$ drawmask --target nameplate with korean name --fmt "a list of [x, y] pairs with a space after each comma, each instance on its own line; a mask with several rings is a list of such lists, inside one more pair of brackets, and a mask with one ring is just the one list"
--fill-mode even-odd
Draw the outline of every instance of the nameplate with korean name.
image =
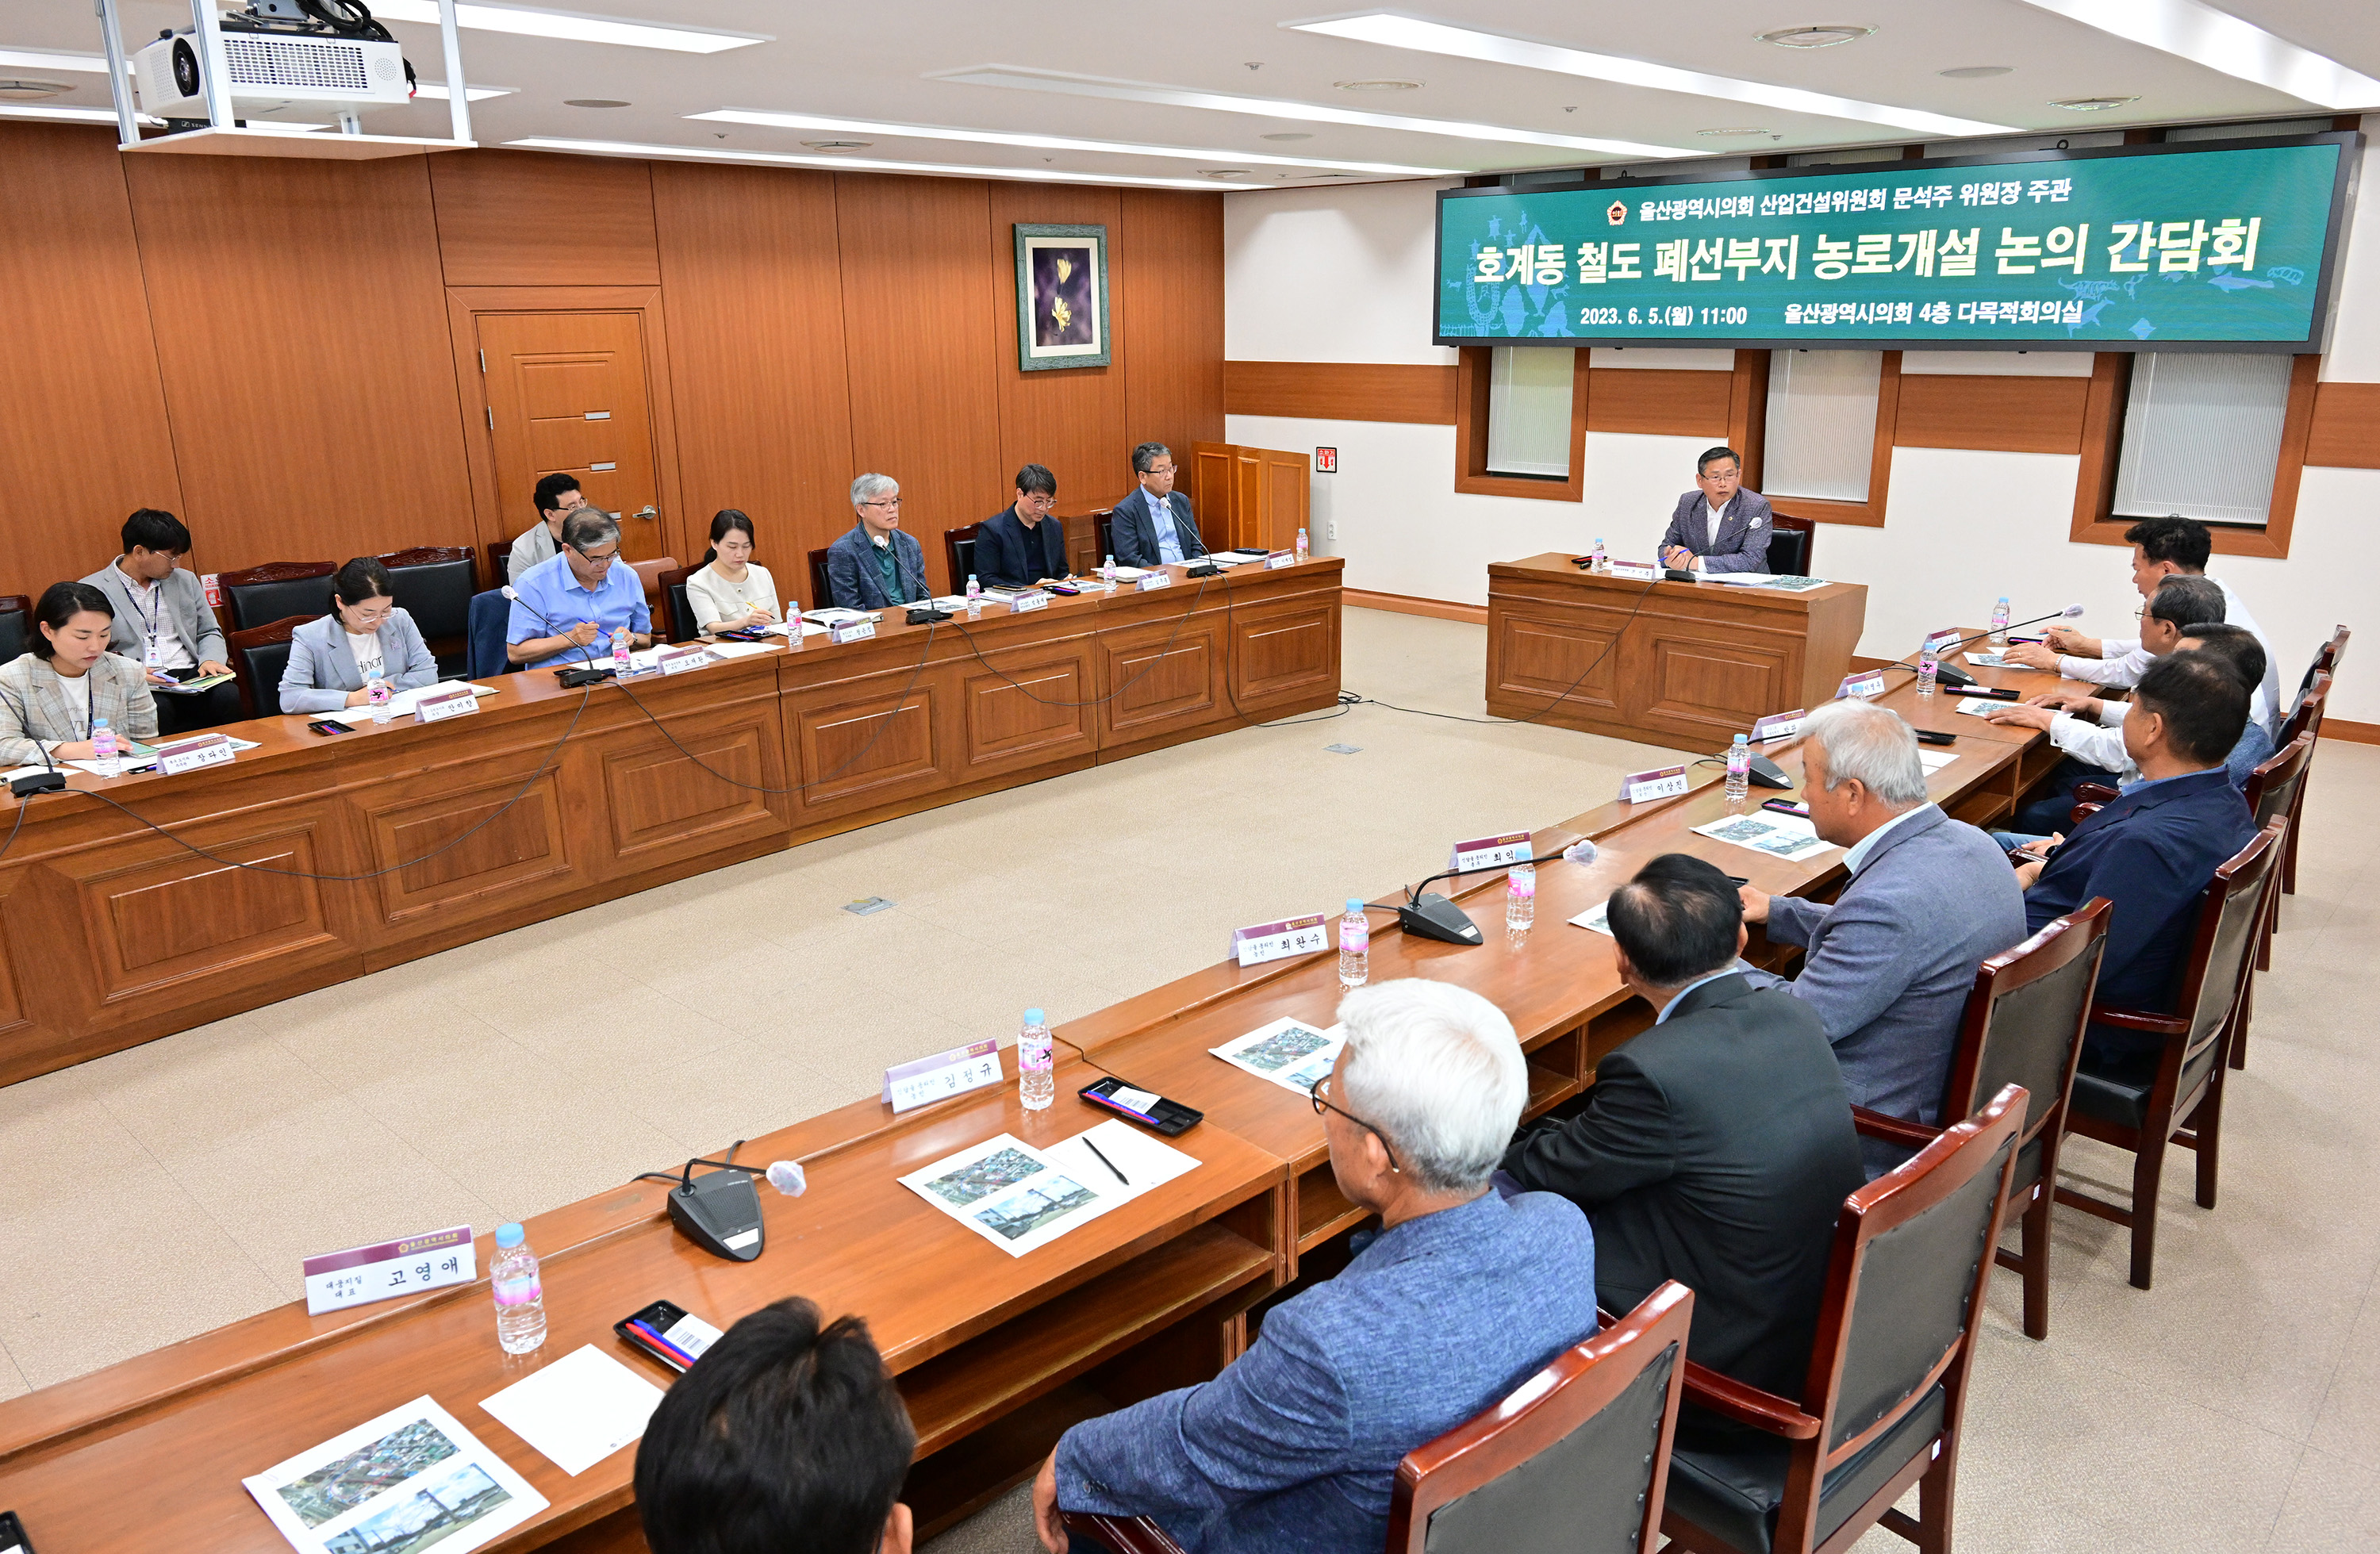
[[1170, 571], [1161, 566], [1151, 568], [1136, 580], [1135, 587], [1137, 591], [1147, 591], [1172, 586], [1174, 579]]
[[1864, 672], [1856, 672], [1845, 677], [1839, 686], [1837, 698], [1872, 698], [1883, 694], [1885, 687], [1885, 676], [1882, 669]]
[[881, 1099], [896, 1112], [1001, 1083], [1002, 1066], [996, 1040], [987, 1039], [886, 1069]]
[[1293, 551], [1284, 550], [1269, 552], [1264, 560], [1264, 568], [1268, 570], [1284, 568], [1295, 565], [1296, 557]]
[[1658, 580], [1662, 575], [1663, 569], [1655, 564], [1629, 562], [1614, 560], [1609, 563], [1608, 575], [1614, 577], [1643, 581]]
[[1034, 589], [1014, 595], [1010, 601], [1011, 613], [1022, 613], [1047, 608], [1051, 601], [1050, 593], [1039, 589]]
[[160, 773], [170, 775], [232, 761], [236, 749], [226, 735], [212, 735], [160, 744], [156, 748], [157, 770]]
[[1757, 720], [1750, 733], [1750, 739], [1755, 742], [1767, 742], [1796, 736], [1801, 733], [1805, 717], [1805, 710], [1795, 710], [1789, 712], [1771, 715]]
[[875, 622], [865, 618], [830, 625], [828, 633], [831, 642], [838, 644], [870, 639], [876, 636]]
[[415, 703], [415, 713], [419, 723], [431, 723], [458, 716], [476, 713], [479, 710], [477, 694], [469, 687], [466, 686], [438, 696], [420, 698]]
[[1689, 787], [1688, 769], [1684, 764], [1626, 775], [1622, 780], [1620, 795], [1621, 802], [1634, 803], [1685, 795]]
[[1962, 640], [1964, 634], [1956, 626], [1930, 634], [1925, 637], [1922, 646], [1925, 650], [1938, 658]]
[[1532, 859], [1531, 833], [1524, 832], [1458, 842], [1453, 846], [1450, 869], [1463, 872], [1505, 867]]
[[1318, 914], [1293, 919], [1233, 929], [1230, 951], [1242, 967], [1249, 967], [1285, 958], [1316, 953], [1330, 946], [1326, 917]]
[[303, 1261], [303, 1279], [310, 1315], [318, 1315], [391, 1297], [473, 1281], [476, 1278], [476, 1248], [471, 1227], [467, 1224], [414, 1237], [310, 1257]]
[[710, 652], [700, 645], [686, 645], [663, 650], [656, 656], [656, 666], [663, 676], [680, 674], [703, 667], [712, 661]]

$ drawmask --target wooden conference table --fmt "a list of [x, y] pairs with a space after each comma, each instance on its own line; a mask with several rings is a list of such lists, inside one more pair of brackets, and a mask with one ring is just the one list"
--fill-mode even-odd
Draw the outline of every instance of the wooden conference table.
[[1645, 581], [1583, 572], [1561, 552], [1489, 566], [1488, 639], [1485, 693], [1489, 712], [1682, 748], [1717, 749], [1760, 717], [1817, 704], [1835, 695], [1864, 627], [1865, 586], [1836, 582], [1798, 593], [1708, 582]]
[[1244, 568], [1158, 589], [1054, 598], [1048, 609], [912, 626], [889, 611], [872, 641], [771, 649], [681, 675], [567, 691], [545, 670], [498, 676], [477, 715], [427, 726], [407, 722], [324, 738], [301, 715], [260, 720], [225, 730], [260, 745], [230, 763], [173, 776], [71, 777], [121, 806], [55, 793], [19, 804], [0, 785], [0, 839], [22, 823], [0, 860], [0, 1085], [15, 1081], [450, 947], [844, 830], [1335, 702], [1340, 689], [1340, 560], [1318, 559], [1279, 569]]
[[[1058, 1104], [1036, 1117], [1020, 1110], [1013, 1083], [896, 1117], [873, 1099], [826, 1113], [747, 1144], [743, 1159], [805, 1159], [810, 1185], [799, 1199], [762, 1191], [769, 1250], [753, 1265], [728, 1264], [696, 1250], [667, 1223], [662, 1184], [633, 1183], [530, 1221], [531, 1243], [542, 1252], [550, 1337], [537, 1355], [510, 1360], [498, 1350], [485, 1282], [310, 1319], [300, 1302], [0, 1405], [0, 1505], [18, 1509], [44, 1554], [144, 1547], [197, 1554], [283, 1547], [238, 1481], [423, 1393], [433, 1396], [528, 1478], [552, 1506], [492, 1547], [638, 1551], [628, 1450], [569, 1478], [478, 1404], [541, 1365], [590, 1342], [662, 1385], [666, 1373], [613, 1338], [609, 1324], [659, 1297], [724, 1325], [771, 1300], [796, 1293], [868, 1318], [917, 1423], [920, 1453], [905, 1494], [929, 1535], [1023, 1479], [1069, 1424], [1215, 1372], [1246, 1345], [1252, 1306], [1300, 1275], [1334, 1269], [1361, 1215], [1332, 1185], [1320, 1122], [1304, 1099], [1213, 1059], [1206, 1050], [1286, 1014], [1327, 1025], [1339, 998], [1333, 953], [1249, 968], [1224, 962], [1062, 1027]], [[1371, 977], [1433, 977], [1479, 989], [1509, 1013], [1528, 1052], [1532, 1115], [1580, 1092], [1601, 1055], [1648, 1024], [1652, 1014], [1618, 981], [1610, 940], [1567, 924], [1658, 853], [1703, 855], [1767, 892], [1828, 896], [1843, 878], [1840, 849], [1799, 865], [1691, 833], [1727, 811], [1715, 769], [1699, 768], [1696, 789], [1678, 799], [1600, 806], [1535, 833], [1541, 859], [1583, 835], [1601, 848], [1593, 865], [1541, 864], [1535, 930], [1518, 939], [1499, 931], [1507, 887], [1495, 876], [1457, 896], [1488, 930], [1485, 945], [1467, 949], [1374, 929]], [[895, 1177], [1002, 1131], [1048, 1145], [1100, 1120], [1073, 1091], [1110, 1072], [1202, 1109], [1208, 1120], [1176, 1140], [1201, 1166], [1026, 1256], [1013, 1259], [916, 1198]], [[1956, 713], [1949, 694], [1922, 704], [1905, 681], [1882, 699], [1918, 725], [1957, 733], [1956, 759], [1928, 779], [1929, 793], [1955, 815], [1989, 825], [2058, 758], [2042, 735]], [[2053, 676], [1980, 669], [1978, 677], [2033, 688]], [[1798, 748], [1769, 752], [1799, 780]], [[1783, 961], [1755, 930], [1753, 959]]]

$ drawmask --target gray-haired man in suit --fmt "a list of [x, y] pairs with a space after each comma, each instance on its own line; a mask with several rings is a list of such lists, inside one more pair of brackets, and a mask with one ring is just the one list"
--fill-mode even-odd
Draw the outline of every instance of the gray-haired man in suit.
[[[1807, 958], [1790, 989], [1819, 1014], [1853, 1103], [1907, 1120], [1936, 1124], [1967, 1000], [1980, 962], [2021, 941], [2026, 934], [2023, 893], [2002, 849], [1980, 830], [1950, 818], [1925, 798], [1925, 775], [1913, 730], [1889, 710], [1853, 698], [1831, 702], [1809, 718], [1802, 742], [1805, 795], [1819, 837], [1847, 849], [1850, 880], [1831, 904], [1740, 888], [1747, 920], [1766, 923], [1771, 941], [1805, 947]], [[1907, 1155], [1877, 1140], [1862, 1140], [1871, 1178]]]
[[1697, 459], [1697, 491], [1682, 495], [1661, 541], [1659, 554], [1664, 565], [1673, 569], [1712, 573], [1764, 571], [1774, 522], [1767, 499], [1741, 486], [1741, 459], [1732, 448], [1718, 446], [1706, 450]]

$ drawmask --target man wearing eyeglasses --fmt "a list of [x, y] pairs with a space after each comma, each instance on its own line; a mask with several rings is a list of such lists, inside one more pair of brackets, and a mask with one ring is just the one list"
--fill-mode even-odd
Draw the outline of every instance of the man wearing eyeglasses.
[[1049, 1550], [1069, 1548], [1062, 1512], [1153, 1517], [1185, 1548], [1205, 1554], [1377, 1554], [1384, 1544], [1398, 1464], [1406, 1453], [1480, 1413], [1596, 1329], [1594, 1245], [1584, 1214], [1553, 1195], [1499, 1196], [1488, 1180], [1526, 1099], [1526, 1068], [1511, 1022], [1484, 997], [1447, 984], [1412, 978], [1357, 989], [1340, 1003], [1346, 1041], [1332, 1073], [1313, 1090], [1340, 1191], [1381, 1221], [1342, 1272], [1269, 1310], [1255, 1344], [1211, 1383], [1169, 1392], [1067, 1431], [1034, 1483], [1037, 1532]]
[[650, 613], [640, 578], [619, 556], [621, 535], [614, 516], [590, 505], [572, 511], [563, 521], [561, 553], [527, 570], [515, 586], [507, 630], [507, 657], [512, 663], [533, 668], [599, 662], [606, 657], [615, 631], [628, 629], [634, 648], [651, 644]]
[[1058, 486], [1053, 473], [1038, 464], [1027, 464], [1019, 470], [1014, 480], [1014, 500], [1010, 507], [979, 526], [975, 552], [975, 569], [984, 586], [1026, 588], [1044, 580], [1062, 580], [1071, 575], [1062, 521], [1052, 516]]
[[885, 474], [867, 473], [854, 480], [849, 492], [857, 520], [853, 528], [836, 540], [828, 552], [829, 603], [844, 609], [880, 611], [888, 607], [924, 601], [930, 596], [919, 541], [901, 528], [902, 500], [897, 483]]

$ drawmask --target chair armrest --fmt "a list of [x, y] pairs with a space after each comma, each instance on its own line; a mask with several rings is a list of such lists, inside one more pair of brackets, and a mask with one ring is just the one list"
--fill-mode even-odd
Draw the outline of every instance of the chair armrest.
[[1852, 1110], [1856, 1131], [1864, 1135], [1921, 1148], [1941, 1136], [1942, 1129], [1887, 1115], [1854, 1104]]
[[2178, 1016], [2121, 1008], [2095, 1002], [2091, 1008], [2088, 1018], [2091, 1023], [2107, 1025], [2120, 1029], [2173, 1038], [2187, 1038], [2191, 1028], [2189, 1022]]
[[1182, 1548], [1152, 1520], [1145, 1516], [1124, 1519], [1096, 1513], [1061, 1512], [1062, 1520], [1070, 1536], [1078, 1534], [1096, 1539], [1119, 1554], [1183, 1554]]
[[2097, 812], [2104, 806], [2099, 803], [2078, 803], [2070, 809], [2069, 826], [2078, 826], [2090, 816]]
[[2119, 790], [2106, 784], [2086, 782], [2079, 784], [2072, 795], [2078, 804], [2104, 805], [2120, 796]]
[[1787, 1439], [1815, 1439], [1821, 1423], [1790, 1401], [1734, 1379], [1688, 1360], [1683, 1386], [1685, 1402]]

